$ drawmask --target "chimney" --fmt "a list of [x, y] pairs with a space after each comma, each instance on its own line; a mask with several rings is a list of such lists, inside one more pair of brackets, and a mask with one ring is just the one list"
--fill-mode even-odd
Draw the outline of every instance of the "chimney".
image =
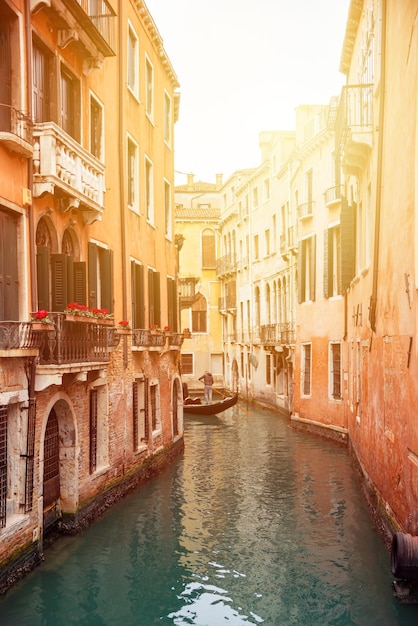
[[189, 173], [188, 175], [187, 173], [187, 186], [191, 189], [193, 188], [194, 182], [194, 175], [193, 173]]
[[221, 187], [223, 182], [223, 174], [216, 174], [216, 185], [217, 187]]

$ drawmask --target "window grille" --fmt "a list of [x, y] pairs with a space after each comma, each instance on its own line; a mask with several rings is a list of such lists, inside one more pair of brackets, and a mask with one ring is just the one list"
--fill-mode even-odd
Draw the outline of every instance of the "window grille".
[[97, 389], [90, 390], [90, 452], [89, 456], [90, 462], [90, 473], [92, 474], [96, 471], [97, 463], [97, 423], [98, 401], [98, 393]]
[[4, 528], [6, 525], [7, 489], [7, 417], [8, 411], [6, 406], [2, 406], [0, 409], [0, 527]]

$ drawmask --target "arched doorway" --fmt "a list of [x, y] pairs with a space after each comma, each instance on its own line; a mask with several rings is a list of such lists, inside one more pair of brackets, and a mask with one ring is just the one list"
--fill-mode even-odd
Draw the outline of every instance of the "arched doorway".
[[60, 478], [59, 455], [59, 431], [57, 415], [53, 407], [49, 415], [45, 432], [44, 445], [44, 462], [43, 485], [43, 507], [44, 529], [50, 527], [60, 516], [60, 508], [59, 504], [60, 494]]
[[43, 470], [43, 522], [44, 530], [49, 529], [64, 513], [68, 515], [75, 514], [78, 504], [78, 470], [75, 423], [72, 409], [66, 400], [60, 398], [53, 405], [49, 412], [45, 430], [41, 459]]

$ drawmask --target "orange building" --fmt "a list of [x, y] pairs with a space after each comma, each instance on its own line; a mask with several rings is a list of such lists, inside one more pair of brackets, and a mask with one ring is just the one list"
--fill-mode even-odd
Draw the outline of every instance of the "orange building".
[[21, 572], [41, 558], [44, 533], [57, 525], [65, 531], [85, 526], [128, 489], [170, 460], [183, 446], [180, 368], [179, 363], [183, 335], [178, 332], [177, 255], [173, 227], [174, 171], [174, 128], [179, 106], [178, 82], [157, 29], [144, 2], [99, 0], [93, 3], [82, 0], [0, 0], [0, 493], [0, 588], [7, 588], [18, 564]]

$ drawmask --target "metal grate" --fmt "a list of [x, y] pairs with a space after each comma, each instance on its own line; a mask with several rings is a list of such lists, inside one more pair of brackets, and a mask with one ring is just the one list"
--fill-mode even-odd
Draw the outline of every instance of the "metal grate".
[[89, 456], [90, 462], [90, 473], [94, 473], [96, 471], [97, 463], [97, 424], [98, 402], [98, 393], [97, 389], [90, 390], [90, 452]]
[[0, 527], [5, 527], [6, 525], [7, 489], [7, 419], [8, 411], [6, 406], [2, 406], [0, 409]]
[[29, 403], [28, 415], [27, 436], [26, 465], [25, 488], [25, 514], [33, 509], [33, 495], [34, 473], [34, 452], [35, 432], [36, 410], [36, 401], [32, 400]]
[[139, 408], [138, 397], [138, 382], [134, 380], [132, 389], [133, 393], [132, 405], [133, 415], [133, 447], [135, 451], [138, 447], [138, 412]]

